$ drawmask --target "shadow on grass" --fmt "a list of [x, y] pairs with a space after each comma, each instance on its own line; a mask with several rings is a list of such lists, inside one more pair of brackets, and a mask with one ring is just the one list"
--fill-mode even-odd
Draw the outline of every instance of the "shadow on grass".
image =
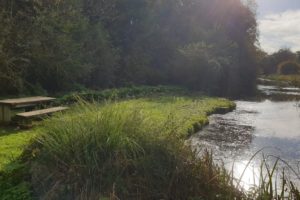
[[22, 130], [17, 126], [10, 125], [8, 126], [1, 125], [0, 128], [0, 137], [4, 136], [8, 136], [8, 135], [20, 133], [21, 132], [25, 130]]
[[0, 173], [0, 199], [3, 200], [31, 200], [33, 199], [31, 189], [30, 179], [28, 167], [24, 164], [21, 164], [21, 163], [18, 157], [17, 159], [5, 165]]

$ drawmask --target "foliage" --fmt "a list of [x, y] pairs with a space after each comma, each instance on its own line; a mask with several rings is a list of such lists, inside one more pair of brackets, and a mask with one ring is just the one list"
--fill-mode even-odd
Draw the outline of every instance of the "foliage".
[[[1, 127], [0, 148], [1, 152], [0, 161], [0, 199], [10, 199], [14, 200], [23, 199], [31, 199], [32, 194], [31, 187], [31, 175], [29, 174], [27, 160], [28, 162], [28, 156], [31, 157], [37, 155], [39, 151], [34, 150], [27, 154], [23, 155], [21, 161], [19, 157], [26, 146], [31, 143], [31, 139], [36, 136], [39, 130], [35, 129], [31, 131], [26, 131], [10, 128]], [[203, 124], [207, 122], [206, 114], [213, 112], [215, 107], [220, 107], [217, 111], [223, 111], [226, 109], [232, 109], [233, 104], [225, 100], [208, 98], [200, 100], [198, 104], [194, 103], [191, 98], [179, 98], [168, 97], [161, 99], [153, 99], [133, 100], [119, 104], [118, 115], [122, 115], [124, 110], [123, 109], [127, 107], [125, 110], [128, 114], [140, 108], [134, 108], [138, 105], [144, 108], [145, 113], [143, 115], [152, 116], [153, 123], [162, 123], [161, 119], [167, 120], [170, 116], [166, 114], [167, 112], [176, 111], [181, 107], [189, 108], [189, 112], [182, 111], [176, 115], [176, 119], [182, 121], [181, 116], [186, 119], [191, 118], [187, 122], [186, 126], [180, 127], [182, 131], [186, 132], [188, 129], [193, 130], [192, 123], [195, 123], [195, 127], [199, 129]], [[135, 95], [144, 95], [142, 91], [152, 91], [146, 95], [160, 93], [181, 91], [181, 89], [169, 87], [157, 87], [159, 88], [144, 87], [143, 90], [140, 88], [122, 89], [119, 94], [130, 94], [130, 92]], [[102, 104], [100, 107], [96, 106], [85, 109], [84, 116], [89, 110], [89, 113], [97, 114], [97, 110], [102, 110]], [[72, 116], [82, 112], [81, 106], [76, 108]], [[117, 121], [114, 119], [108, 118], [106, 116], [103, 120], [108, 120]], [[195, 112], [195, 116], [191, 115], [191, 111]], [[156, 127], [152, 124], [147, 126]], [[140, 122], [138, 118], [135, 123]], [[126, 114], [126, 119], [130, 120]], [[42, 129], [47, 130], [47, 126]], [[127, 127], [128, 123], [123, 125]], [[167, 143], [166, 139], [163, 143]], [[160, 143], [156, 145], [160, 146]], [[205, 106], [207, 102], [207, 107]]]
[[[0, 36], [0, 88], [0, 94], [9, 94], [18, 93], [22, 92], [23, 88], [23, 84], [22, 73], [23, 69], [18, 65], [22, 64], [26, 66], [27, 60], [22, 53], [13, 52], [12, 48], [15, 47], [14, 41], [19, 39], [13, 27], [14, 21], [8, 17], [8, 12], [3, 12], [1, 7], [0, 14], [0, 27], [1, 31]], [[18, 38], [12, 38], [12, 36], [16, 37]]]
[[229, 102], [221, 99], [206, 99], [194, 100], [186, 98], [170, 98], [132, 100], [119, 103], [109, 103], [101, 106], [83, 103], [67, 114], [62, 116], [57, 116], [45, 122], [41, 135], [31, 147], [30, 155], [35, 152], [31, 162], [31, 170], [35, 191], [42, 199], [98, 199], [102, 197], [117, 197], [123, 199], [190, 199], [201, 196], [205, 199], [214, 199], [217, 195], [221, 199], [242, 195], [230, 185], [228, 180], [230, 176], [212, 163], [209, 156], [198, 159], [188, 146], [184, 145], [184, 141], [178, 138], [187, 133], [187, 128], [197, 121], [206, 120], [206, 113], [211, 111], [220, 106], [232, 106]]
[[261, 71], [264, 75], [276, 74], [278, 71], [278, 66], [286, 62], [298, 62], [297, 59], [298, 57], [296, 53], [294, 53], [289, 49], [281, 49], [276, 52], [270, 55], [266, 54], [262, 55], [262, 58], [261, 58], [259, 63]]
[[278, 65], [278, 73], [283, 75], [287, 75], [298, 74], [300, 73], [300, 64], [296, 63], [298, 62], [289, 61], [285, 61], [287, 62], [283, 62]]
[[[30, 186], [31, 185], [29, 181], [28, 174], [28, 170], [24, 164], [16, 163], [18, 162], [14, 162], [12, 163], [11, 163], [6, 167], [5, 171], [0, 172], [0, 199], [3, 200], [32, 200], [32, 194]], [[26, 181], [23, 179], [27, 178], [27, 180]]]
[[[177, 75], [176, 79], [181, 80], [183, 85], [185, 85], [189, 88], [204, 91], [208, 93], [221, 95], [232, 94], [229, 90], [234, 90], [234, 86], [230, 85], [234, 83], [230, 81], [239, 81], [237, 80], [231, 79], [234, 73], [237, 73], [236, 63], [237, 59], [228, 59], [226, 52], [235, 52], [237, 49], [237, 45], [228, 43], [223, 44], [224, 46], [219, 49], [218, 45], [214, 44], [209, 44], [203, 43], [197, 43], [186, 46], [180, 50], [181, 55], [183, 60], [181, 64], [187, 66], [184, 70], [180, 66], [174, 70], [182, 70], [180, 74]], [[222, 87], [227, 85], [226, 89]], [[199, 76], [195, 76], [196, 73]], [[237, 77], [234, 78], [238, 79]]]
[[74, 92], [65, 95], [59, 98], [56, 103], [60, 105], [63, 104], [71, 104], [83, 100], [88, 102], [92, 102], [94, 101], [99, 102], [107, 100], [111, 100], [132, 99], [144, 97], [148, 97], [168, 95], [175, 95], [186, 94], [189, 92], [184, 89], [179, 87], [167, 86], [132, 86], [130, 87], [126, 87], [115, 89], [108, 89], [100, 91], [89, 90], [85, 90], [78, 92]]
[[[90, 24], [87, 18], [81, 14], [80, 9], [74, 0], [74, 2], [59, 3], [59, 6], [53, 5], [41, 5], [42, 8], [38, 10], [39, 13], [34, 22], [33, 27], [35, 31], [31, 40], [30, 49], [32, 63], [28, 71], [27, 76], [31, 83], [35, 85], [39, 84], [44, 88], [51, 92], [69, 90], [77, 83], [84, 84], [88, 84], [92, 87], [106, 87], [110, 86], [113, 79], [113, 67], [115, 63], [115, 52], [110, 46], [107, 35], [103, 29], [100, 23]], [[101, 69], [101, 74], [98, 73]]]
[[79, 85], [91, 89], [100, 89], [132, 85], [153, 85], [166, 84], [179, 85], [215, 94], [236, 96], [251, 93], [254, 89], [256, 73], [255, 63], [256, 57], [256, 20], [252, 4], [234, 0], [223, 2], [216, 0], [183, 0], [179, 1], [123, 0], [100, 1], [94, 0], [39, 1], [33, 0], [24, 1], [10, 0], [2, 0], [0, 4], [0, 26], [1, 30], [0, 39], [0, 93], [7, 95], [9, 93], [13, 94], [43, 92], [53, 93], [73, 90]]
[[[208, 122], [207, 115], [217, 112], [225, 112], [234, 108], [234, 104], [228, 100], [195, 96], [163, 96], [114, 102], [88, 103], [80, 102], [76, 105], [66, 114], [59, 114], [43, 122], [41, 127], [30, 131], [25, 131], [3, 128], [0, 139], [0, 149], [2, 153], [0, 157], [1, 166], [0, 175], [0, 199], [8, 199], [17, 200], [22, 199], [29, 200], [33, 197], [49, 199], [118, 199], [249, 199], [257, 199], [267, 200], [273, 197], [277, 199], [296, 199], [300, 196], [298, 189], [282, 173], [282, 192], [275, 190], [280, 183], [274, 182], [273, 175], [278, 165], [270, 166], [264, 159], [262, 164], [259, 185], [246, 192], [237, 185], [239, 181], [233, 177], [221, 166], [214, 164], [211, 153], [206, 153], [200, 158], [198, 152], [192, 151], [189, 146], [184, 140], [188, 135], [197, 131]], [[20, 158], [18, 158], [27, 143], [29, 145]]]

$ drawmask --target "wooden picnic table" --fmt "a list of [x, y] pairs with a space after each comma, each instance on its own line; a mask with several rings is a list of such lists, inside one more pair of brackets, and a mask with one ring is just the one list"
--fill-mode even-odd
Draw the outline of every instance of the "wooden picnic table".
[[44, 103], [49, 102], [54, 100], [56, 99], [52, 97], [36, 96], [34, 97], [28, 97], [22, 98], [10, 99], [0, 100], [0, 122], [2, 122], [7, 123], [11, 121], [12, 113], [12, 109], [16, 108], [20, 108], [24, 107], [33, 106]]

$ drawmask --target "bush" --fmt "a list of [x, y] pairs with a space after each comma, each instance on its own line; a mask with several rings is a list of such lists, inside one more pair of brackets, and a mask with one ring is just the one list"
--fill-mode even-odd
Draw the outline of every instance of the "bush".
[[278, 65], [278, 73], [285, 75], [298, 74], [300, 73], [300, 66], [297, 62], [291, 61], [285, 61], [287, 62], [283, 62]]
[[104, 197], [126, 199], [196, 199], [232, 199], [236, 197], [240, 198], [241, 194], [234, 189], [230, 182], [230, 178], [224, 170], [214, 165], [210, 156], [206, 155], [202, 159], [198, 159], [195, 153], [177, 137], [180, 125], [171, 117], [161, 118], [160, 123], [150, 117], [141, 104], [133, 106], [125, 103], [109, 104], [101, 107], [89, 104], [82, 104], [76, 107], [74, 111], [62, 116], [58, 116], [46, 121], [41, 136], [36, 143], [31, 146], [31, 150], [27, 155], [34, 155], [31, 165], [31, 172], [33, 176], [33, 185], [37, 196], [43, 199], [99, 199]]
[[129, 99], [131, 99], [143, 97], [148, 97], [156, 95], [173, 94], [177, 94], [177, 95], [186, 93], [186, 92], [183, 88], [171, 86], [133, 86], [131, 87], [126, 87], [115, 89], [108, 89], [99, 91], [91, 90], [90, 90], [68, 94], [58, 99], [58, 104], [70, 104], [78, 102], [78, 100], [83, 100], [89, 102], [94, 102], [92, 101], [100, 102], [106, 100]]

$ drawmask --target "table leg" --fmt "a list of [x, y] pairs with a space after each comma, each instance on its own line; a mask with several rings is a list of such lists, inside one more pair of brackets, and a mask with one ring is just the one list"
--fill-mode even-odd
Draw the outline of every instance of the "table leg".
[[2, 111], [3, 117], [2, 115], [3, 121], [3, 122], [7, 123], [11, 121], [11, 107], [7, 105], [3, 105], [2, 107]]
[[0, 121], [1, 123], [4, 122], [4, 106], [2, 105], [0, 105]]

